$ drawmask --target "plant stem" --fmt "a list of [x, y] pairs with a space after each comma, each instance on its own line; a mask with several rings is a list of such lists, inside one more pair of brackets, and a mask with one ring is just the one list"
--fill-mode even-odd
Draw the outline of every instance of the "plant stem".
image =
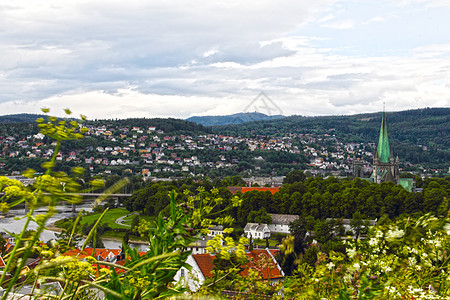
[[[0, 286], [2, 285], [6, 275], [12, 263], [12, 261], [18, 248], [20, 243], [23, 239], [26, 230], [27, 230], [31, 218], [32, 217], [28, 216], [23, 228], [13, 249], [1, 277], [0, 278]], [[8, 293], [4, 293], [2, 299], [6, 299], [6, 297]], [[32, 208], [29, 213], [30, 215], [34, 212]]]

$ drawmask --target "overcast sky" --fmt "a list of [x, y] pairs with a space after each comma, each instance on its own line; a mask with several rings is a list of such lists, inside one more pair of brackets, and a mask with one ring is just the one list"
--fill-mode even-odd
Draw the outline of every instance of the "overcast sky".
[[115, 1], [111, 0], [70, 1], [62, 0], [0, 0], [0, 114], [38, 113], [41, 107], [49, 107], [53, 114], [60, 115], [65, 107], [91, 118], [164, 117], [186, 118], [195, 115], [222, 115], [245, 111], [259, 111], [267, 114], [330, 115], [381, 111], [385, 101], [387, 112], [427, 107], [450, 107], [450, 0], [365, 0], [345, 1], [321, 0], [261, 0], [255, 1], [229, 0], [225, 1], [169, 0], [150, 1], [140, 0]]

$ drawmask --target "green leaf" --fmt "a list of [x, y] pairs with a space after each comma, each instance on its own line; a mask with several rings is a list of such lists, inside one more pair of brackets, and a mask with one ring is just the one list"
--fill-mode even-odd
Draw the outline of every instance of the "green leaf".
[[87, 244], [94, 234], [95, 231], [96, 233], [97, 227], [104, 216], [109, 209], [110, 208], [106, 208], [105, 211], [104, 211], [96, 222], [91, 230], [88, 235], [83, 245], [82, 246], [81, 251], [83, 251], [87, 245]]

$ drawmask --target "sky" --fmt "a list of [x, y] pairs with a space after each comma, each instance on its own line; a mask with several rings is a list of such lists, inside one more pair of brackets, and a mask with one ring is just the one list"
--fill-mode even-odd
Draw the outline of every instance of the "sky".
[[90, 119], [145, 117], [164, 117], [187, 118], [191, 116], [218, 115], [256, 111], [268, 114], [315, 116], [322, 115], [342, 115], [383, 111], [396, 111], [428, 107], [450, 107], [450, 0], [362, 0], [356, 1], [312, 0], [229, 0], [225, 1], [175, 0], [91, 0], [87, 1], [45, 0], [0, 0], [0, 115], [20, 113], [39, 113], [42, 107], [50, 108], [52, 115], [63, 115], [63, 108], [69, 108], [77, 115], [82, 113]]

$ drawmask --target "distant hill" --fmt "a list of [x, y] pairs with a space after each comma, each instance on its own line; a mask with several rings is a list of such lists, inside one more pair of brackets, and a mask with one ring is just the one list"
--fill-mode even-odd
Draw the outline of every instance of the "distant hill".
[[108, 126], [127, 127], [131, 126], [135, 127], [139, 127], [145, 130], [150, 126], [154, 127], [158, 130], [161, 130], [167, 133], [210, 133], [211, 129], [207, 128], [200, 124], [186, 120], [181, 119], [169, 118], [130, 118], [128, 119], [116, 119], [100, 120], [88, 121], [87, 124], [98, 126], [104, 125]]
[[238, 113], [230, 115], [220, 116], [194, 116], [185, 120], [206, 126], [215, 126], [235, 124], [240, 124], [248, 122], [258, 121], [271, 120], [285, 118], [285, 116], [280, 115], [276, 115], [270, 116], [262, 113], [253, 112], [249, 113]]
[[0, 123], [28, 123], [35, 122], [37, 118], [44, 117], [45, 117], [45, 115], [39, 114], [31, 114], [23, 113], [21, 114], [16, 114], [6, 115], [0, 116]]
[[[450, 108], [426, 108], [394, 112], [386, 112], [387, 126], [390, 143], [395, 155], [399, 156], [402, 160], [414, 163], [422, 163], [433, 162], [440, 165], [450, 166]], [[353, 115], [308, 117], [300, 116], [291, 116], [276, 120], [271, 120], [234, 125], [212, 127], [213, 131], [225, 134], [252, 137], [258, 135], [278, 137], [282, 137], [291, 133], [316, 135], [321, 134], [335, 135], [341, 142], [368, 143], [377, 143], [381, 124], [382, 112]]]
[[[149, 127], [153, 127], [166, 133], [177, 134], [206, 134], [212, 132], [211, 128], [205, 127], [203, 125], [181, 119], [167, 118], [132, 118], [128, 119], [117, 119], [89, 120], [83, 123], [92, 126], [106, 126], [109, 128], [114, 128], [119, 129], [123, 127], [140, 127], [141, 129], [146, 131]], [[7, 136], [17, 134], [23, 134], [27, 135], [36, 134], [39, 130], [37, 126], [36, 119], [40, 117], [48, 117], [45, 115], [19, 114], [21, 115], [4, 116], [0, 116], [0, 136]], [[22, 116], [26, 116], [22, 118], [14, 116]], [[66, 143], [66, 145], [70, 145], [70, 143]], [[3, 121], [2, 117], [6, 118]]]

